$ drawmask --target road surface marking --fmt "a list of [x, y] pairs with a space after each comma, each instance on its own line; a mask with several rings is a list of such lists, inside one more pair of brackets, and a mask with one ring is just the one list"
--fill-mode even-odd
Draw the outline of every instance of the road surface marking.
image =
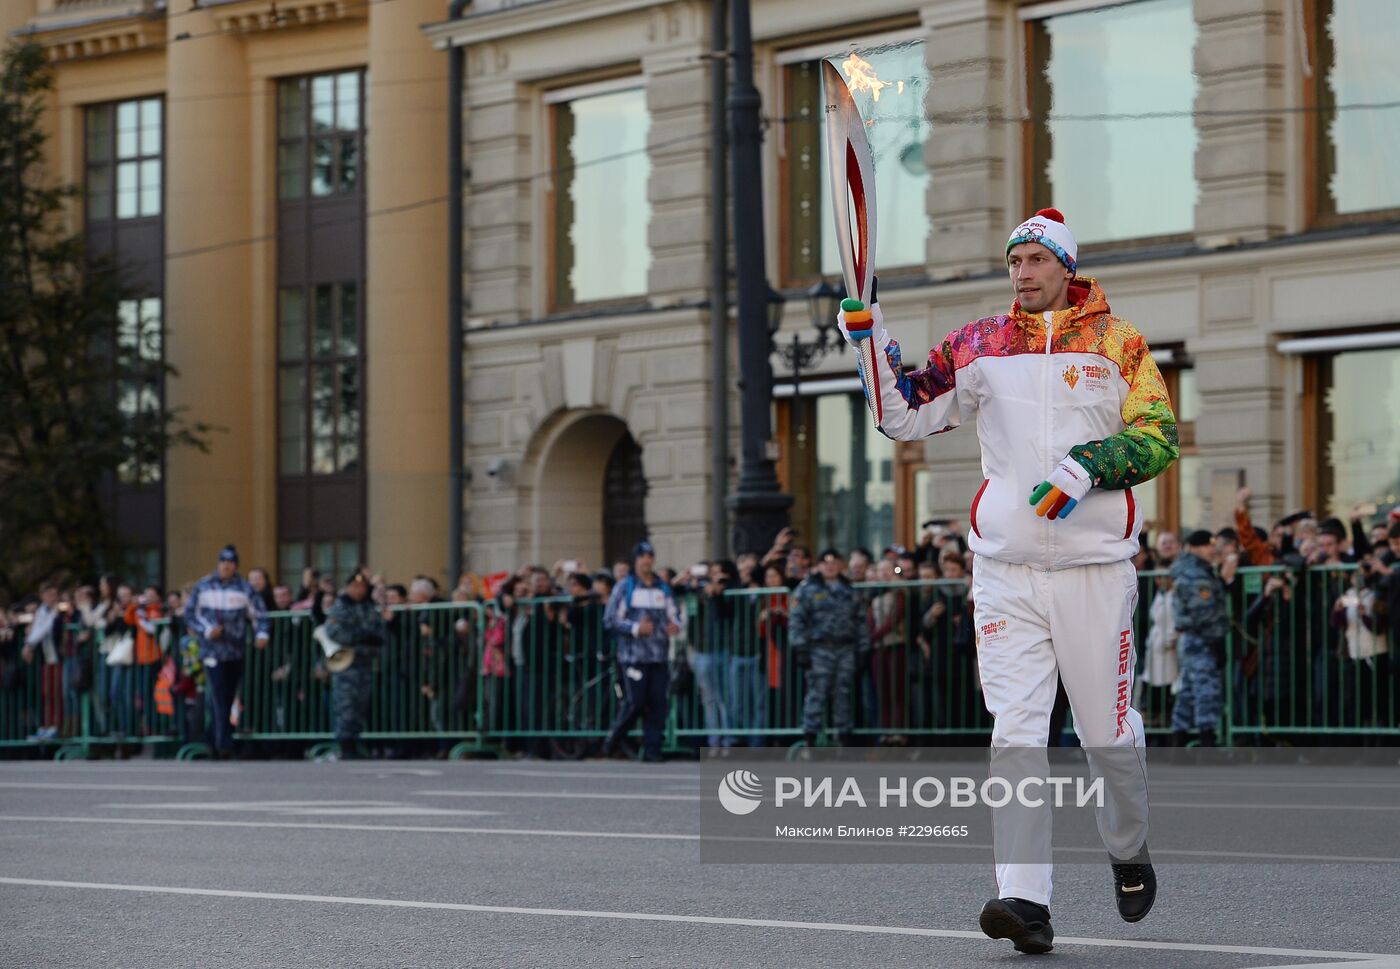
[[[337, 823], [308, 823], [220, 820], [185, 818], [128, 818], [37, 815], [32, 816], [0, 815], [0, 821], [87, 824], [99, 825], [110, 824], [326, 830], [444, 834], [509, 835], [513, 836], [650, 840], [699, 842], [700, 834], [552, 829], [457, 827], [418, 825], [368, 825]], [[1219, 850], [1192, 850], [1153, 846], [1152, 851], [1155, 860], [1179, 857], [1195, 861], [1228, 864], [1240, 858], [1266, 862], [1400, 864], [1400, 857], [1234, 852]], [[983, 843], [930, 844], [909, 846], [938, 851], [976, 850], [991, 851], [992, 845]], [[1057, 855], [1087, 854], [1100, 860], [1104, 850], [1101, 846], [1081, 848], [1065, 846], [1053, 848]], [[845, 847], [867, 845], [890, 848], [891, 842], [822, 842]], [[717, 840], [772, 843], [777, 839], [755, 838], [716, 839]], [[983, 859], [975, 862], [928, 862], [951, 864], [984, 864]], [[1066, 860], [1063, 864], [1086, 864]]]
[[215, 786], [201, 785], [118, 784], [55, 782], [34, 782], [0, 781], [0, 788], [7, 789], [78, 790], [111, 791], [178, 792], [209, 792], [217, 790]]
[[[933, 928], [695, 915], [549, 908], [343, 896], [284, 893], [5, 877], [0, 876], [0, 883], [22, 887], [56, 888], [310, 903], [324, 905], [342, 905], [573, 918], [679, 923], [842, 932], [875, 935], [896, 935], [961, 939], [986, 940], [982, 932]], [[1396, 960], [1395, 954], [1192, 943], [1069, 937], [1056, 938], [1059, 944], [1154, 950], [1345, 960]]]
[[437, 790], [422, 790], [411, 792], [413, 796], [514, 798], [537, 799], [585, 799], [673, 801], [697, 802], [701, 797], [697, 794], [667, 794], [543, 791], [535, 792], [527, 791]]

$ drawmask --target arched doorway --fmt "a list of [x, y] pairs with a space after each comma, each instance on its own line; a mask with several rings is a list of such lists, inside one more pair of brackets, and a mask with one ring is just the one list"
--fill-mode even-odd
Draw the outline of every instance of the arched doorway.
[[531, 534], [522, 537], [531, 560], [550, 568], [557, 561], [582, 560], [595, 569], [609, 566], [614, 557], [626, 557], [639, 537], [645, 534], [644, 509], [646, 482], [642, 469], [641, 450], [622, 420], [605, 413], [576, 412], [557, 415], [540, 431], [531, 450], [538, 455], [528, 476]]
[[624, 433], [615, 446], [608, 461], [604, 479], [603, 519], [604, 567], [620, 559], [628, 559], [636, 542], [647, 534], [645, 519], [645, 501], [647, 486], [642, 464], [642, 450], [629, 433]]

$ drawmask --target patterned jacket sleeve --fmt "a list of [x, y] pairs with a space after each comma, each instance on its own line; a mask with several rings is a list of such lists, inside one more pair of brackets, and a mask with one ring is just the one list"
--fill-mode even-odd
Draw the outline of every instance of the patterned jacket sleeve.
[[618, 636], [632, 637], [635, 635], [633, 623], [628, 615], [628, 603], [624, 601], [628, 584], [625, 580], [616, 585], [610, 595], [605, 612], [604, 624], [607, 631]]
[[1104, 439], [1077, 445], [1070, 450], [1070, 455], [1091, 474], [1095, 487], [1121, 490], [1150, 480], [1158, 475], [1179, 457], [1177, 422], [1159, 368], [1149, 352], [1145, 339], [1134, 331], [1127, 341], [1125, 367], [1132, 374], [1121, 412], [1125, 429]]
[[[906, 373], [903, 368], [901, 346], [885, 331], [877, 303], [871, 337], [860, 340], [848, 340], [856, 350], [864, 392], [877, 426], [888, 437], [895, 440], [915, 440], [953, 429], [976, 413], [976, 400], [970, 389], [957, 386], [954, 349], [961, 330], [952, 333], [933, 349], [924, 368]], [[842, 313], [840, 332], [847, 333]]]
[[213, 626], [218, 624], [218, 619], [208, 614], [210, 610], [204, 605], [204, 598], [203, 594], [208, 585], [208, 579], [200, 581], [193, 589], [191, 595], [192, 608], [187, 608], [186, 615], [187, 625], [200, 637], [206, 637]]

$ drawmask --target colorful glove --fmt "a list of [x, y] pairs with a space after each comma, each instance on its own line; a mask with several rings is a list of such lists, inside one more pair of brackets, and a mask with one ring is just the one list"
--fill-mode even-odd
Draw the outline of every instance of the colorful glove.
[[1093, 486], [1089, 473], [1074, 459], [1067, 457], [1059, 463], [1046, 480], [1035, 487], [1030, 495], [1029, 504], [1034, 507], [1037, 515], [1054, 520], [1067, 517]]
[[849, 342], [854, 345], [860, 341], [875, 336], [877, 330], [883, 326], [883, 316], [877, 301], [867, 309], [862, 301], [852, 298], [847, 298], [842, 301], [838, 317], [839, 328]]

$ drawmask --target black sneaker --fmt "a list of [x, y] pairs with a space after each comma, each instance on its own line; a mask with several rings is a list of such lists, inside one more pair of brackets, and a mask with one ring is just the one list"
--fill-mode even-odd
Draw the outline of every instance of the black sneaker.
[[1115, 885], [1116, 903], [1121, 918], [1127, 923], [1135, 923], [1143, 919], [1150, 911], [1155, 901], [1157, 886], [1154, 869], [1150, 863], [1115, 863], [1112, 866]]
[[987, 902], [980, 913], [979, 922], [982, 931], [991, 939], [1010, 939], [1017, 951], [1029, 954], [1043, 954], [1052, 951], [1054, 934], [1048, 908], [1033, 902], [1015, 898], [994, 898]]

